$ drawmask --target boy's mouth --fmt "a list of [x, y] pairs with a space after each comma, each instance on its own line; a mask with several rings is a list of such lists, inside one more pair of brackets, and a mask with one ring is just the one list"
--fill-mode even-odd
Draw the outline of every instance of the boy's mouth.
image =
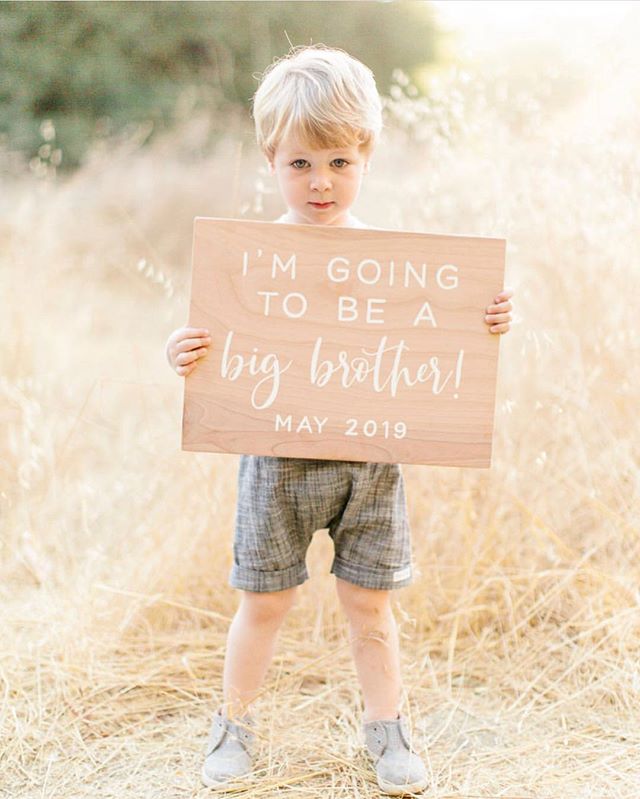
[[313, 202], [309, 203], [316, 208], [320, 209], [324, 209], [330, 207], [333, 203], [334, 202], [319, 203]]

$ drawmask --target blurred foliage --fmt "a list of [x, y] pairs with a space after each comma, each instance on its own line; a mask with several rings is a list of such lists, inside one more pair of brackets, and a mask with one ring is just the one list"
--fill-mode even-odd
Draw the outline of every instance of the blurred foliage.
[[0, 2], [0, 143], [34, 161], [47, 160], [56, 167], [69, 170], [79, 165], [91, 139], [118, 134], [132, 125], [151, 124], [154, 131], [170, 126], [184, 92], [215, 113], [221, 127], [231, 107], [244, 106], [248, 114], [259, 75], [274, 58], [287, 52], [290, 44], [322, 43], [343, 48], [372, 68], [382, 94], [388, 92], [394, 67], [410, 74], [435, 58], [437, 32], [428, 2], [317, 2], [307, 2]]

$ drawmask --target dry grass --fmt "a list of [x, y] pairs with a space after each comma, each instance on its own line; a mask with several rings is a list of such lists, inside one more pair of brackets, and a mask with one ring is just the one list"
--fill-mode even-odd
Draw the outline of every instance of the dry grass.
[[[444, 73], [439, 100], [416, 102], [402, 76], [388, 111], [389, 129], [357, 211], [374, 225], [508, 237], [507, 284], [516, 287], [517, 323], [502, 341], [493, 469], [483, 470], [406, 466], [417, 578], [397, 596], [406, 690], [404, 707], [432, 773], [433, 787], [426, 795], [441, 797], [637, 797], [640, 791], [640, 437], [637, 419], [640, 397], [638, 222], [640, 166], [637, 69], [624, 70], [624, 42], [615, 42], [592, 70], [536, 68], [526, 80], [504, 69]], [[146, 150], [131, 142], [99, 153], [70, 181], [15, 177], [0, 196], [2, 335], [1, 597], [2, 609], [0, 795], [15, 797], [205, 797], [198, 780], [203, 744], [213, 706], [219, 700], [226, 631], [238, 598], [228, 586], [237, 458], [179, 452], [180, 383], [164, 363], [163, 340], [186, 316], [192, 217], [198, 214], [273, 219], [281, 208], [245, 129], [207, 150], [207, 121], [196, 117]], [[256, 797], [371, 797], [379, 795], [359, 743], [360, 696], [329, 569], [332, 553], [326, 532], [318, 532], [308, 557], [311, 577], [283, 628], [269, 680], [257, 705], [263, 776], [238, 795]]]

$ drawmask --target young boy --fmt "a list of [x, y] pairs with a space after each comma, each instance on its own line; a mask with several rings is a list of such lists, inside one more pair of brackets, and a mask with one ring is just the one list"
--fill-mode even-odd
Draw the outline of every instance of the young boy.
[[[391, 590], [411, 583], [410, 534], [400, 465], [241, 455], [240, 461], [233, 564], [229, 585], [241, 590], [240, 604], [229, 630], [223, 680], [224, 703], [214, 717], [201, 778], [206, 786], [223, 789], [251, 771], [254, 746], [253, 720], [247, 711], [260, 688], [273, 654], [277, 633], [296, 596], [298, 586], [308, 578], [304, 557], [315, 530], [327, 528], [335, 546], [335, 557], [331, 570], [335, 575], [338, 595], [349, 621], [353, 656], [364, 699], [363, 731], [367, 749], [375, 765], [378, 784], [383, 792], [393, 795], [421, 791], [427, 786], [427, 771], [421, 758], [412, 750], [405, 720], [399, 712], [402, 691], [398, 634], [391, 606]], [[258, 143], [276, 178], [288, 211], [276, 222], [366, 228], [351, 212], [382, 126], [381, 103], [371, 70], [343, 51], [317, 45], [294, 48], [267, 69], [254, 96], [253, 109]], [[181, 377], [191, 373], [212, 343], [208, 331], [184, 326], [172, 333], [167, 342], [167, 358]], [[509, 330], [512, 291], [499, 293], [484, 318], [493, 333]]]

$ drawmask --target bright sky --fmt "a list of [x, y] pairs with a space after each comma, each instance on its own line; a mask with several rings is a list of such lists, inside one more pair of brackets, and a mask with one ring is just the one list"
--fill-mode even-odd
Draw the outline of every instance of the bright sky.
[[640, 12], [640, 3], [635, 0], [431, 0], [430, 6], [435, 7], [442, 25], [460, 34], [460, 50], [457, 54], [467, 57], [484, 56], [499, 44], [522, 40], [529, 42], [569, 40], [573, 46], [593, 44], [594, 39], [608, 38], [632, 16], [637, 19]]
[[[588, 75], [587, 90], [581, 104], [568, 108], [562, 123], [573, 131], [575, 136], [594, 134], [597, 129], [607, 130], [613, 124], [622, 124], [628, 117], [636, 125], [637, 108], [630, 98], [636, 97], [640, 80], [640, 1], [627, 0], [430, 0], [429, 5], [435, 8], [440, 27], [453, 33], [441, 54], [460, 65], [491, 62], [511, 67], [513, 75], [525, 76], [528, 70], [547, 64], [559, 64], [561, 73], [568, 73], [577, 65], [577, 74]], [[558, 115], [553, 124], [560, 125]]]

